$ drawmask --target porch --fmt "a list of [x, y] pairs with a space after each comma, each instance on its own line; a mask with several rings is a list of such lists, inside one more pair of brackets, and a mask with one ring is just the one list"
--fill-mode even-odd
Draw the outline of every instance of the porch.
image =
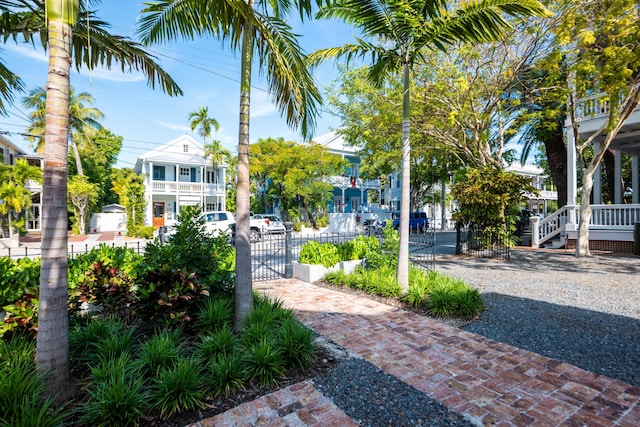
[[[592, 215], [589, 226], [590, 244], [590, 249], [594, 250], [621, 253], [633, 253], [634, 243], [634, 229], [635, 223], [640, 222], [640, 204], [599, 205], [591, 205]], [[579, 206], [573, 205], [564, 207], [545, 218], [531, 217], [532, 247], [538, 248], [555, 241], [556, 248], [563, 246], [569, 249], [575, 248], [578, 232], [577, 225], [580, 217]]]
[[184, 195], [211, 196], [215, 196], [224, 195], [226, 190], [224, 185], [220, 184], [205, 183], [199, 182], [167, 181], [153, 180], [151, 182], [152, 194], [167, 194], [173, 195], [180, 194]]
[[[614, 152], [614, 180], [609, 183], [613, 188], [611, 204], [603, 204], [601, 163], [594, 173], [593, 188], [591, 203], [592, 215], [589, 225], [590, 248], [594, 250], [633, 253], [635, 223], [640, 221], [640, 182], [639, 175], [640, 139], [640, 108], [631, 115], [609, 147]], [[575, 139], [570, 118], [565, 123], [565, 132], [567, 144], [567, 205], [542, 220], [536, 217], [531, 219], [532, 247], [540, 247], [548, 243], [553, 239], [557, 240], [556, 247], [574, 248], [577, 240], [579, 219], [578, 170]], [[609, 117], [610, 105], [607, 95], [597, 94], [577, 101], [577, 120], [579, 124], [579, 138], [588, 138], [605, 125]], [[607, 134], [599, 134], [593, 142], [595, 152], [599, 149]], [[630, 164], [630, 176], [623, 176], [623, 164], [625, 160]]]

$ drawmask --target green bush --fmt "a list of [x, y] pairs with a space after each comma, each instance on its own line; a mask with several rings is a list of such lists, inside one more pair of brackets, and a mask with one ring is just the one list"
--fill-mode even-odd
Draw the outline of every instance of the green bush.
[[244, 349], [244, 358], [248, 378], [263, 386], [278, 385], [280, 377], [284, 374], [285, 368], [282, 350], [275, 341], [266, 337], [262, 337], [258, 342]]
[[38, 426], [51, 427], [61, 425], [66, 417], [65, 406], [55, 407], [52, 400], [46, 399], [41, 397], [44, 390], [44, 381], [34, 366], [35, 346], [33, 340], [25, 335], [14, 335], [10, 342], [0, 341], [0, 427], [21, 427]]
[[201, 362], [207, 363], [211, 360], [216, 360], [218, 357], [230, 355], [235, 351], [239, 341], [237, 337], [233, 332], [230, 326], [225, 326], [211, 335], [199, 335], [199, 340], [195, 345], [195, 353]]
[[153, 226], [137, 225], [127, 229], [127, 234], [131, 237], [135, 237], [147, 239], [154, 239], [155, 228]]
[[233, 300], [229, 298], [225, 298], [210, 296], [203, 303], [196, 313], [194, 325], [197, 331], [204, 333], [212, 332], [213, 333], [228, 326], [232, 325], [233, 319]]
[[180, 330], [170, 331], [164, 328], [161, 332], [154, 335], [146, 341], [142, 342], [140, 346], [140, 357], [135, 363], [141, 376], [148, 378], [154, 378], [164, 369], [172, 368], [182, 357], [186, 350], [185, 344], [182, 340]]
[[150, 397], [154, 407], [160, 411], [161, 416], [167, 418], [176, 413], [185, 410], [204, 407], [204, 396], [200, 380], [203, 374], [203, 369], [195, 360], [183, 357], [179, 359], [173, 367], [163, 369], [159, 374], [150, 390]]
[[87, 371], [89, 365], [95, 365], [99, 363], [101, 359], [106, 360], [113, 356], [117, 356], [118, 352], [126, 351], [132, 348], [133, 344], [133, 336], [135, 329], [128, 325], [123, 321], [113, 316], [107, 317], [76, 321], [72, 323], [69, 333], [69, 351], [71, 362], [82, 372]]
[[286, 369], [302, 370], [310, 366], [314, 361], [316, 349], [313, 340], [313, 334], [311, 330], [301, 324], [294, 317], [283, 321], [277, 334], [277, 345], [281, 349]]
[[124, 353], [114, 360], [105, 362], [93, 370], [93, 380], [87, 387], [87, 400], [81, 403], [76, 411], [80, 416], [80, 421], [83, 425], [100, 426], [127, 426], [138, 425], [141, 418], [147, 413], [148, 403], [148, 397], [142, 381], [131, 366], [128, 354]]
[[299, 263], [310, 264], [320, 264], [328, 268], [336, 264], [341, 261], [340, 252], [338, 246], [332, 243], [322, 243], [312, 240], [308, 240], [301, 248], [299, 258]]
[[237, 390], [243, 389], [247, 373], [241, 354], [238, 352], [236, 353], [224, 354], [210, 361], [204, 377], [206, 390], [215, 395], [222, 394], [226, 396]]

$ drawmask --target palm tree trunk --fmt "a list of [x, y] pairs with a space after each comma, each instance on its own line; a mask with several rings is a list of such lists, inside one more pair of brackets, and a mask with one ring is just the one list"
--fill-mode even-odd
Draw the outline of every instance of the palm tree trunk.
[[403, 73], [404, 87], [402, 113], [402, 140], [401, 199], [399, 229], [399, 244], [397, 274], [397, 280], [403, 293], [408, 292], [409, 288], [408, 267], [409, 257], [408, 252], [409, 232], [410, 186], [410, 73], [409, 64], [405, 63], [403, 67]]
[[244, 320], [253, 307], [252, 279], [251, 274], [251, 248], [249, 239], [250, 223], [250, 195], [249, 172], [249, 131], [250, 109], [250, 94], [252, 59], [254, 39], [253, 29], [249, 24], [245, 24], [242, 45], [240, 112], [238, 155], [238, 168], [236, 203], [236, 227], [235, 231], [236, 257], [235, 318], [234, 327], [237, 332], [241, 330]]
[[42, 213], [42, 246], [40, 288], [39, 326], [37, 338], [36, 359], [38, 369], [48, 375], [45, 394], [58, 400], [63, 400], [71, 393], [68, 348], [68, 324], [67, 301], [68, 274], [67, 251], [67, 178], [69, 108], [69, 74], [71, 59], [70, 48], [72, 32], [71, 25], [60, 20], [49, 20], [49, 69], [47, 86], [45, 144]]

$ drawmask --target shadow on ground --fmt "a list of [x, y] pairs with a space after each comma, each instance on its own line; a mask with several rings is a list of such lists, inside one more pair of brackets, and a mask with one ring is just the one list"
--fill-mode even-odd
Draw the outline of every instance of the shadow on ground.
[[479, 319], [462, 328], [489, 338], [569, 363], [589, 371], [605, 375], [636, 386], [640, 385], [640, 320], [568, 306], [515, 297], [497, 293], [485, 293], [483, 298], [487, 307]]

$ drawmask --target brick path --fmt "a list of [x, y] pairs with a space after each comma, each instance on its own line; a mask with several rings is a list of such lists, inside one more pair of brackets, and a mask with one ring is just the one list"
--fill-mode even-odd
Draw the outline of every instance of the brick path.
[[[600, 375], [588, 372], [574, 366], [452, 327], [419, 315], [367, 299], [315, 286], [293, 279], [255, 284], [257, 288], [283, 301], [284, 305], [293, 308], [298, 319], [318, 332], [466, 417], [478, 425], [495, 426], [617, 426], [628, 427], [640, 425], [640, 388]], [[238, 425], [302, 426], [307, 425], [350, 425], [351, 421], [337, 408], [327, 409], [338, 422], [290, 414], [277, 418], [257, 418], [266, 402], [271, 417], [283, 407], [292, 404], [288, 399], [280, 406], [267, 396], [249, 404], [249, 410], [239, 407], [200, 423], [201, 426]], [[323, 399], [309, 383], [301, 383], [284, 390], [284, 394], [291, 393], [301, 402], [305, 399]], [[303, 413], [314, 415], [313, 408], [307, 408], [301, 403]]]

